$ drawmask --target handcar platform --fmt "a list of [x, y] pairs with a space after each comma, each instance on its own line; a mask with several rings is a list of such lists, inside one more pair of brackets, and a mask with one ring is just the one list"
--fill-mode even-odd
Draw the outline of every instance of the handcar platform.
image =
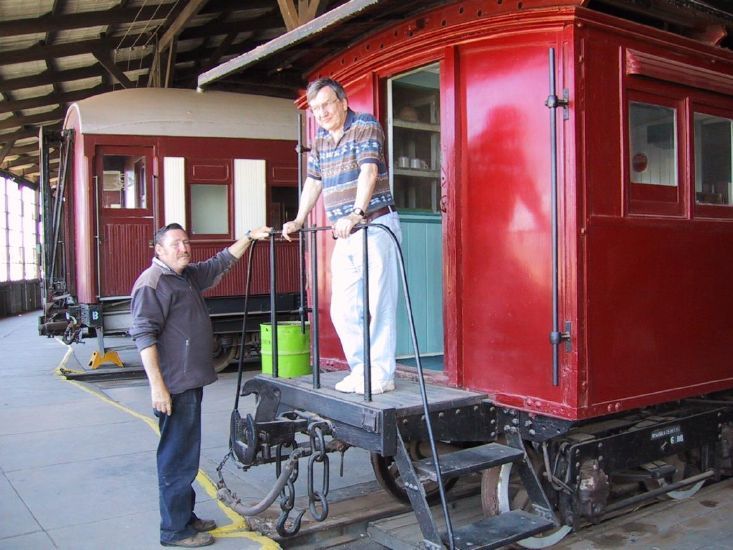
[[[419, 439], [426, 438], [423, 405], [418, 381], [395, 379], [395, 390], [373, 396], [370, 402], [362, 394], [337, 392], [335, 385], [347, 374], [342, 371], [320, 373], [320, 388], [314, 388], [313, 377], [309, 375], [293, 378], [276, 378], [262, 373], [245, 384], [243, 393], [259, 393], [260, 402], [256, 420], [263, 420], [261, 410], [281, 413], [293, 410], [308, 411], [333, 422], [333, 436], [352, 445], [388, 456], [395, 454], [395, 440], [398, 428], [403, 437]], [[435, 439], [449, 439], [453, 441], [471, 441], [486, 440], [496, 428], [494, 406], [488, 402], [486, 394], [426, 383], [426, 391]], [[455, 422], [456, 415], [465, 421]]]

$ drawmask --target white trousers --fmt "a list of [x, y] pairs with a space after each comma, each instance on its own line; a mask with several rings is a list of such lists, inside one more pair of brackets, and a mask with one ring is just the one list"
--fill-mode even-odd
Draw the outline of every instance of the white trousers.
[[[388, 233], [380, 228], [369, 228], [368, 235], [370, 356], [372, 380], [379, 382], [393, 379], [395, 370], [396, 334], [396, 314], [399, 286], [399, 258], [397, 249]], [[365, 361], [363, 343], [364, 309], [363, 284], [363, 254], [364, 230], [359, 230], [345, 239], [338, 239], [331, 260], [331, 318], [352, 373], [363, 377]], [[392, 212], [371, 221], [390, 228], [401, 244], [402, 237], [398, 213]]]

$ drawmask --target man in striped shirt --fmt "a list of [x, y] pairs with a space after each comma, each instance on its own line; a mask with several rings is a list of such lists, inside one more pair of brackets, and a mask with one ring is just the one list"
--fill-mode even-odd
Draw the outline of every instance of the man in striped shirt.
[[[368, 113], [356, 113], [349, 108], [346, 93], [337, 81], [323, 78], [310, 83], [306, 93], [308, 102], [319, 128], [308, 162], [308, 170], [295, 220], [286, 223], [281, 230], [285, 238], [302, 228], [308, 215], [322, 193], [325, 210], [337, 241], [331, 260], [331, 316], [351, 371], [334, 389], [345, 392], [364, 393], [364, 357], [363, 340], [364, 302], [362, 294], [363, 266], [363, 230], [352, 232], [357, 224], [376, 223], [387, 227], [401, 243], [401, 230], [390, 187], [384, 155], [384, 133], [378, 121]], [[372, 393], [381, 393], [394, 389], [396, 337], [396, 311], [398, 288], [398, 251], [389, 234], [380, 228], [372, 228], [368, 234], [370, 351]]]

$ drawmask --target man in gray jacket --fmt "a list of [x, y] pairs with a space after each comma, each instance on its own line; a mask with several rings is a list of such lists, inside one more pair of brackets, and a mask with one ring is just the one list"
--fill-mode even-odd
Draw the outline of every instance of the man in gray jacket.
[[150, 384], [152, 405], [159, 422], [160, 434], [157, 456], [161, 521], [160, 541], [163, 546], [199, 547], [213, 544], [214, 538], [209, 532], [216, 527], [215, 521], [199, 519], [194, 513], [195, 493], [192, 485], [199, 470], [201, 435], [201, 406], [203, 386], [213, 383], [217, 377], [213, 365], [211, 349], [213, 338], [212, 326], [202, 292], [219, 282], [222, 277], [244, 253], [253, 239], [263, 239], [269, 236], [271, 228], [264, 226], [251, 232], [205, 262], [190, 263], [191, 249], [188, 235], [181, 225], [174, 223], [161, 228], [155, 235], [155, 256], [150, 267], [139, 276], [132, 290], [132, 325], [130, 332], [140, 353], [145, 371]]

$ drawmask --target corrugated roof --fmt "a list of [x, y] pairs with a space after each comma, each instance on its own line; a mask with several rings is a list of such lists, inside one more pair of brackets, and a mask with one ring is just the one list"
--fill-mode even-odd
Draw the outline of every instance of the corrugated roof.
[[[169, 87], [195, 89], [197, 76], [201, 70], [240, 54], [284, 33], [286, 28], [277, 0], [1, 0], [0, 5], [0, 171], [34, 183], [38, 177], [38, 152], [32, 147], [41, 125], [59, 129], [67, 108], [72, 103], [97, 94], [128, 88], [147, 88], [158, 43], [173, 31], [175, 54], [172, 74], [168, 83]], [[250, 82], [236, 84], [236, 91], [283, 97], [292, 96], [299, 83], [278, 78], [266, 83], [260, 78], [253, 78]], [[340, 4], [344, 0], [313, 0], [323, 10]], [[161, 67], [166, 68], [166, 52]]]

